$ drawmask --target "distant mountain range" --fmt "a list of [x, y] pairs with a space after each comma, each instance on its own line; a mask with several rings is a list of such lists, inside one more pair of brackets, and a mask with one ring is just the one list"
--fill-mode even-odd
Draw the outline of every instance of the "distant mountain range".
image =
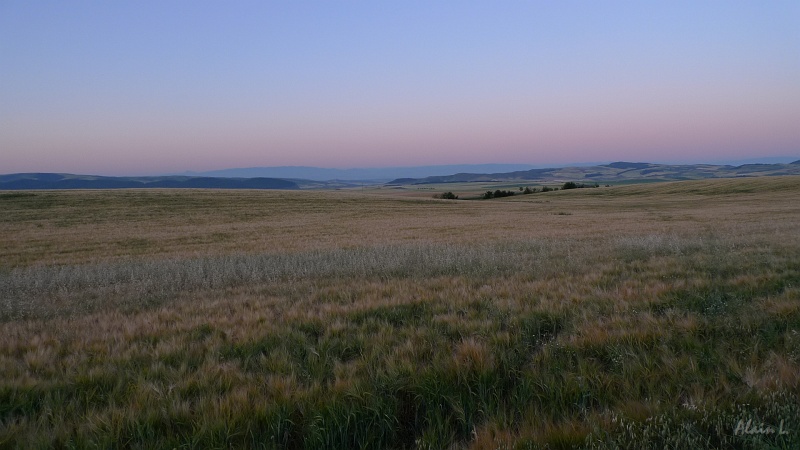
[[[554, 166], [523, 164], [461, 164], [457, 165], [438, 165], [395, 167], [338, 169], [303, 166], [286, 166], [233, 168], [201, 172], [190, 172], [165, 174], [198, 177], [216, 177], [239, 178], [267, 177], [307, 182], [309, 181], [330, 182], [338, 187], [345, 187], [352, 183], [359, 185], [366, 182], [382, 183], [401, 178], [410, 178], [414, 179], [463, 173], [480, 174], [493, 174], [528, 171], [535, 169], [550, 169]], [[754, 163], [769, 164], [788, 163], [793, 159], [785, 157], [762, 157], [757, 159], [733, 161], [722, 161], [708, 162], [707, 165], [741, 165]], [[560, 167], [578, 167], [597, 166], [608, 163], [608, 161], [573, 164]]]
[[[466, 182], [503, 182], [507, 181], [550, 182], [573, 181], [587, 183], [610, 183], [689, 180], [696, 179], [788, 175], [800, 175], [800, 160], [791, 163], [727, 165], [696, 164], [692, 165], [673, 165], [631, 162], [619, 162], [589, 166], [574, 166], [558, 168], [530, 168], [524, 165], [460, 165], [375, 169], [352, 169], [346, 170], [305, 167], [290, 167], [235, 169], [206, 173], [202, 176], [116, 177], [47, 173], [25, 173], [0, 175], [0, 190], [155, 188], [264, 189], [329, 189], [355, 187], [367, 184], [403, 185]], [[259, 177], [207, 176], [212, 173], [236, 174], [261, 173], [266, 170], [295, 176], [302, 175], [318, 177], [347, 174], [354, 177], [371, 177], [344, 181], [336, 179], [321, 181], [315, 179]], [[402, 177], [391, 180], [381, 179], [381, 175], [404, 170], [419, 173], [433, 172], [437, 175], [418, 177]], [[499, 170], [488, 173], [472, 172], [453, 172], [461, 168]], [[521, 167], [526, 170], [498, 171], [509, 168], [517, 169]]]
[[292, 181], [270, 178], [225, 178], [174, 176], [154, 177], [110, 177], [87, 175], [82, 175], [47, 173], [18, 173], [20, 174], [0, 175], [0, 190], [82, 189], [153, 188], [202, 188], [225, 189], [299, 189], [299, 185]]
[[696, 179], [788, 175], [800, 175], [800, 160], [785, 164], [746, 164], [738, 166], [697, 164], [693, 165], [672, 165], [630, 162], [617, 162], [601, 165], [582, 167], [549, 168], [497, 173], [460, 173], [442, 176], [432, 176], [421, 178], [399, 178], [387, 183], [393, 185], [469, 182], [516, 181], [554, 182], [570, 181], [589, 182], [660, 181], [692, 180]]
[[259, 167], [243, 168], [238, 168], [201, 172], [186, 172], [181, 175], [195, 176], [243, 178], [258, 177], [268, 177], [286, 179], [321, 181], [361, 181], [384, 182], [403, 177], [414, 178], [442, 175], [466, 172], [477, 173], [521, 171], [544, 167], [524, 164], [487, 164], [473, 165], [464, 164], [460, 165], [444, 165], [397, 167], [370, 168], [337, 169], [300, 166]]

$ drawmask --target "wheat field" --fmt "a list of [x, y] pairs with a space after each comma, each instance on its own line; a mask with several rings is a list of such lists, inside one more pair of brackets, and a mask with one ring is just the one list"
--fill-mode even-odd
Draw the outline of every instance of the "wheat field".
[[[0, 192], [0, 448], [360, 448], [435, 449], [800, 448], [800, 176], [676, 182], [548, 192], [483, 201], [431, 199], [435, 190], [267, 191], [160, 190]], [[465, 185], [440, 188], [466, 196], [475, 188]]]

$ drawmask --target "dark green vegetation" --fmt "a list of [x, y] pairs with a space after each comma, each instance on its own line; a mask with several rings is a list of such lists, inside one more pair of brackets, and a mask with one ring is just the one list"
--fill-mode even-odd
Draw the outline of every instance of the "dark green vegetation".
[[485, 199], [500, 198], [514, 196], [516, 192], [512, 191], [498, 190], [500, 189], [493, 191], [488, 191], [484, 194], [482, 198]]
[[561, 189], [564, 190], [572, 189], [587, 188], [591, 187], [592, 188], [596, 188], [600, 186], [596, 183], [588, 185], [583, 183], [577, 183], [570, 181], [571, 182], [566, 182], [562, 185]]
[[[533, 194], [539, 192], [545, 193], [558, 190], [558, 187], [554, 188], [547, 186], [542, 186], [541, 189], [533, 187], [525, 186], [527, 187], [519, 187], [519, 192], [508, 190], [502, 190], [498, 189], [494, 191], [486, 191], [480, 198], [485, 200], [497, 198], [511, 197], [518, 194], [523, 195]], [[586, 188], [590, 187], [595, 188], [600, 186], [596, 184], [588, 185], [581, 183], [569, 182], [565, 182], [560, 189], [564, 190]], [[454, 194], [448, 193], [452, 196]], [[459, 198], [456, 195], [455, 198]]]
[[[1, 194], [2, 263], [0, 275], [0, 447], [23, 448], [607, 448], [798, 448], [800, 442], [800, 211], [798, 178], [769, 178], [567, 190], [487, 202], [418, 201], [368, 194], [305, 192], [116, 192]], [[254, 242], [267, 222], [286, 224], [270, 248]], [[359, 229], [357, 240], [326, 240], [337, 228]], [[178, 215], [197, 224], [183, 229]], [[54, 248], [52, 256], [36, 247]]]
[[452, 199], [450, 200], [458, 199], [458, 195], [453, 194], [450, 190], [441, 194], [435, 195], [434, 198], [441, 199]]

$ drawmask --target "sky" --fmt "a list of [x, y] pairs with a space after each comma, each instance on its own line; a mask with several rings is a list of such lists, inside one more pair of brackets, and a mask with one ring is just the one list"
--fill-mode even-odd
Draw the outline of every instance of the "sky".
[[241, 167], [298, 165], [337, 168], [500, 163], [548, 165], [625, 160], [668, 163], [699, 163], [771, 157], [800, 157], [800, 3], [796, 1], [344, 1], [36, 1], [0, 0], [0, 173], [53, 172], [112, 175], [147, 175]]

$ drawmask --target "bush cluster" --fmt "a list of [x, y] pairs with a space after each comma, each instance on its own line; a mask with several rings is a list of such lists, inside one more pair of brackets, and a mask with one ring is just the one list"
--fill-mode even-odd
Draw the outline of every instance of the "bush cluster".
[[434, 195], [434, 198], [439, 199], [459, 199], [458, 195], [454, 194], [450, 191], [439, 194]]
[[[589, 185], [582, 183], [578, 183], [571, 181], [564, 183], [560, 188], [556, 187], [542, 186], [540, 190], [536, 188], [527, 187], [519, 187], [520, 194], [525, 195], [540, 192], [545, 192], [556, 191], [560, 189], [564, 190], [573, 189], [593, 187], [600, 187], [597, 183]], [[481, 198], [484, 199], [489, 199], [506, 197], [515, 195], [515, 191], [494, 190], [496, 191], [488, 191], [483, 194]], [[437, 198], [452, 198], [443, 196], [448, 194], [452, 195], [452, 193], [446, 193], [441, 196], [437, 196]]]
[[487, 199], [507, 197], [515, 195], [516, 194], [512, 191], [507, 191], [499, 190], [499, 189], [492, 192], [493, 191], [488, 191], [483, 195], [483, 199]]
[[593, 187], [596, 188], [600, 185], [596, 183], [591, 185], [583, 184], [584, 183], [579, 184], [571, 181], [569, 182], [565, 182], [562, 186], [562, 190], [572, 189]]

